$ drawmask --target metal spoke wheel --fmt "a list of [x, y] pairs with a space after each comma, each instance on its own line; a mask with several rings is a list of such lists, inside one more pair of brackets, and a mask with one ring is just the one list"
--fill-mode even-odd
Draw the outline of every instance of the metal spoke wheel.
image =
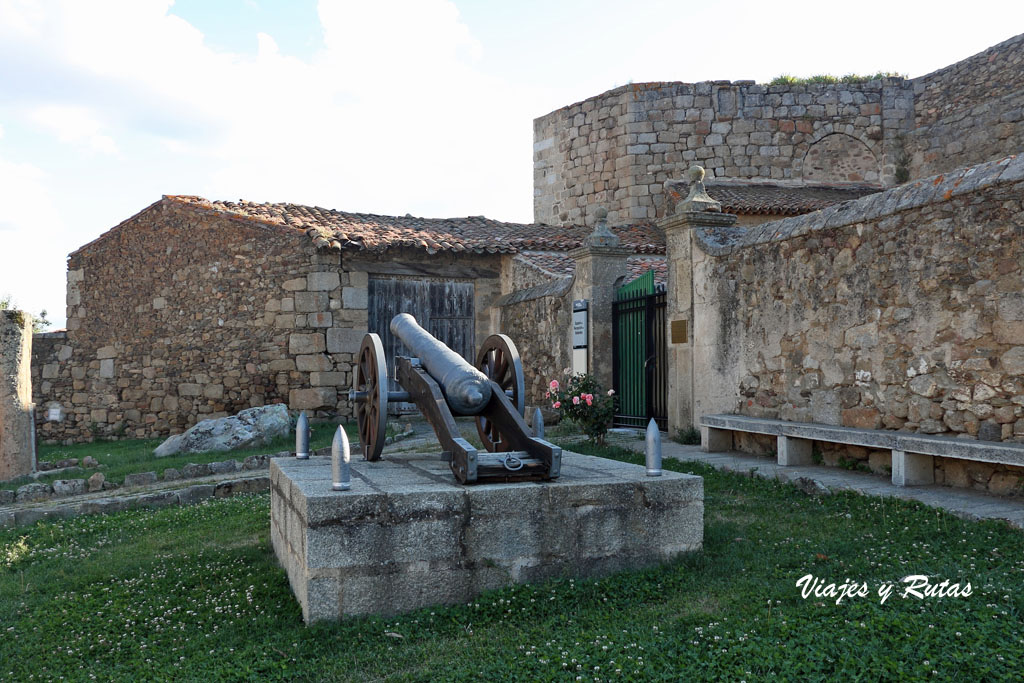
[[[501, 388], [508, 396], [516, 411], [522, 416], [525, 409], [525, 385], [521, 359], [516, 347], [508, 336], [501, 334], [490, 335], [483, 343], [476, 358], [476, 367]], [[497, 426], [482, 416], [477, 416], [476, 421], [478, 432], [484, 446], [491, 452], [505, 452], [511, 450], [510, 444], [502, 439]]]
[[367, 333], [363, 339], [354, 373], [354, 392], [365, 395], [365, 399], [356, 401], [355, 408], [362, 451], [365, 459], [371, 461], [379, 460], [384, 446], [388, 403], [388, 377], [385, 357], [381, 339], [377, 334]]

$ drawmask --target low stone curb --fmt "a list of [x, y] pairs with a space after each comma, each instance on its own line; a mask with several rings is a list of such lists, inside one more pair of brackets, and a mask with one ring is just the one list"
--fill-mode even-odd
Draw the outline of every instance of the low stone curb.
[[88, 499], [71, 503], [0, 510], [0, 528], [29, 525], [41, 520], [67, 519], [86, 514], [102, 514], [140, 508], [159, 508], [177, 505], [192, 505], [211, 498], [226, 498], [245, 493], [254, 493], [268, 491], [270, 487], [269, 475], [264, 475], [221, 480], [211, 483], [197, 484], [174, 490], [143, 491], [133, 494]]
[[[153, 485], [159, 483], [203, 478], [209, 476], [268, 469], [270, 457], [287, 457], [290, 453], [285, 451], [272, 454], [253, 455], [246, 457], [241, 463], [236, 459], [200, 464], [187, 464], [179, 470], [174, 468], [165, 469], [161, 478], [155, 471], [128, 474], [120, 486], [109, 482], [101, 483], [103, 490], [129, 489]], [[71, 497], [94, 491], [90, 489], [86, 479], [62, 479], [47, 483], [32, 483], [23, 485], [16, 490], [0, 490], [0, 505], [41, 502]], [[41, 474], [53, 474], [62, 470], [50, 470]], [[101, 476], [103, 471], [96, 470]]]
[[[41, 483], [26, 484], [26, 492], [36, 495], [19, 497], [13, 491], [1, 490], [0, 505], [15, 506], [7, 509], [0, 508], [0, 528], [32, 524], [42, 519], [66, 519], [85, 514], [102, 514], [137, 508], [161, 508], [173, 505], [194, 505], [210, 498], [228, 498], [237, 494], [259, 493], [269, 489], [270, 481], [267, 475], [218, 480], [210, 483], [200, 483], [170, 490], [158, 489], [162, 485], [174, 485], [187, 479], [201, 479], [213, 476], [270, 469], [270, 458], [288, 458], [296, 455], [288, 451], [278, 453], [250, 456], [240, 463], [237, 459], [201, 464], [190, 463], [177, 470], [173, 468], [166, 468], [161, 479], [156, 472], [141, 472], [127, 475], [123, 485], [117, 488], [124, 494], [76, 501], [60, 502], [61, 498], [74, 498], [100, 492], [85, 492], [86, 479], [57, 480], [49, 484]], [[414, 428], [386, 438], [385, 444], [390, 445], [408, 438], [417, 432]], [[331, 456], [331, 447], [310, 452], [312, 456]], [[54, 493], [54, 487], [70, 492], [61, 497]], [[356, 452], [359, 446], [357, 442], [352, 448]], [[43, 474], [50, 474], [59, 470], [50, 470]], [[130, 492], [134, 488], [147, 488]]]
[[[0, 504], [8, 504], [16, 506], [0, 510], [0, 528], [28, 525], [44, 519], [66, 519], [85, 514], [100, 514], [138, 508], [159, 508], [174, 505], [192, 505], [214, 497], [230, 497], [237, 494], [269, 491], [269, 475], [246, 476], [193, 485], [171, 490], [152, 490], [156, 487], [177, 484], [185, 479], [207, 477], [244, 472], [268, 471], [270, 459], [278, 457], [292, 457], [294, 453], [283, 451], [278, 453], [248, 456], [241, 464], [236, 459], [199, 465], [189, 464], [182, 467], [180, 473], [169, 467], [160, 480], [154, 471], [128, 475], [123, 486], [117, 490], [122, 494], [88, 498], [76, 501], [57, 502], [53, 494], [33, 500], [0, 499]], [[387, 439], [388, 445], [404, 440], [416, 433], [413, 428]], [[88, 495], [76, 485], [68, 484], [66, 488], [76, 490], [65, 497]], [[312, 456], [330, 456], [330, 447], [312, 451]], [[36, 487], [46, 488], [53, 489], [53, 484], [31, 484]], [[175, 472], [178, 476], [167, 477], [168, 470]], [[148, 487], [132, 493], [132, 488]], [[67, 480], [73, 483], [86, 480]], [[352, 450], [360, 448], [357, 443]]]

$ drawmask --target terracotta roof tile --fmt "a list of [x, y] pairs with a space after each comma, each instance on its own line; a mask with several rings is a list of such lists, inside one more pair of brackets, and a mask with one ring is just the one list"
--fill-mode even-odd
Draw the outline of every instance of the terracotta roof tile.
[[[379, 251], [401, 247], [423, 249], [430, 253], [442, 251], [488, 253], [515, 253], [525, 249], [544, 249], [565, 251], [578, 247], [593, 228], [585, 227], [509, 223], [476, 216], [443, 219], [351, 213], [296, 204], [211, 201], [195, 196], [166, 196], [166, 200], [244, 220], [250, 220], [304, 231], [319, 247]], [[638, 253], [665, 253], [664, 238], [652, 224], [642, 224], [613, 228], [624, 244]]]
[[[878, 192], [880, 188], [868, 186], [809, 186], [787, 185], [757, 182], [724, 182], [720, 180], [709, 180], [706, 186], [707, 193], [714, 199], [722, 203], [722, 212], [744, 215], [776, 215], [783, 216], [798, 215], [822, 209], [828, 206]], [[669, 191], [669, 200], [673, 204], [684, 199], [687, 185], [674, 185]]]

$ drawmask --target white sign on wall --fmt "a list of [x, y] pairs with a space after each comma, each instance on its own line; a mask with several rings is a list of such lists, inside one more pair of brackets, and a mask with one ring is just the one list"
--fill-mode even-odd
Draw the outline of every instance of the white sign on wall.
[[573, 374], [587, 373], [588, 369], [588, 339], [589, 335], [588, 324], [588, 302], [584, 300], [573, 300], [572, 327], [572, 346], [571, 365]]
[[584, 349], [588, 347], [588, 318], [587, 301], [583, 300], [578, 300], [573, 302], [572, 327], [572, 345], [573, 349]]

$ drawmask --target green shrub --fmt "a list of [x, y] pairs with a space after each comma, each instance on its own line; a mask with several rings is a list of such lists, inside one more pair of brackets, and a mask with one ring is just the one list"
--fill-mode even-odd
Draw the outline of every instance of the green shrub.
[[588, 437], [592, 442], [603, 443], [614, 416], [616, 400], [613, 390], [604, 391], [597, 379], [588, 373], [572, 375], [563, 387], [557, 380], [551, 380], [545, 396], [551, 400], [553, 408], [559, 411], [562, 417], [575, 423]]
[[819, 74], [806, 77], [798, 77], [787, 74], [782, 74], [769, 81], [768, 85], [800, 85], [819, 84], [860, 83], [887, 78], [905, 78], [905, 75], [895, 72], [880, 72], [872, 74], [855, 74], [851, 73], [840, 77], [829, 74]]
[[674, 439], [678, 443], [686, 445], [700, 445], [701, 441], [701, 436], [699, 430], [691, 426], [685, 429], [679, 429]]

